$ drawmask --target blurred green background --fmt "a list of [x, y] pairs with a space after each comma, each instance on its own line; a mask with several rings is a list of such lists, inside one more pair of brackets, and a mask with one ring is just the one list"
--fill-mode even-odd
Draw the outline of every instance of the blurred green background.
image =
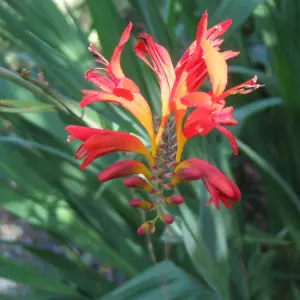
[[[148, 300], [152, 299], [255, 300], [281, 299], [300, 300], [300, 158], [300, 133], [299, 129], [300, 103], [300, 0], [100, 0], [0, 0], [0, 64], [0, 182], [1, 236], [0, 277], [17, 283], [14, 295], [19, 299], [69, 300], [100, 299], [130, 299]], [[230, 97], [228, 101], [236, 106], [235, 117], [240, 122], [233, 130], [238, 139], [240, 155], [233, 158], [229, 143], [216, 133], [188, 142], [184, 156], [201, 157], [216, 165], [237, 182], [242, 191], [242, 201], [231, 210], [222, 209], [218, 212], [214, 206], [206, 207], [207, 195], [200, 182], [183, 184], [177, 189], [186, 199], [185, 204], [171, 211], [176, 217], [176, 223], [169, 228], [159, 228], [151, 238], [157, 264], [149, 254], [149, 238], [136, 236], [136, 228], [143, 222], [144, 216], [127, 204], [135, 194], [122, 186], [122, 180], [99, 184], [97, 177], [99, 170], [118, 159], [120, 155], [111, 155], [99, 160], [82, 173], [73, 156], [78, 145], [66, 143], [65, 125], [78, 124], [124, 130], [137, 134], [146, 140], [147, 136], [141, 127], [121, 107], [103, 103], [81, 110], [78, 104], [82, 97], [80, 90], [93, 87], [84, 79], [84, 74], [95, 62], [87, 47], [92, 40], [108, 59], [130, 19], [134, 24], [134, 33], [123, 54], [122, 63], [126, 74], [137, 83], [156, 114], [160, 112], [159, 89], [154, 75], [137, 58], [131, 49], [139, 32], [146, 31], [170, 51], [174, 63], [194, 39], [200, 15], [208, 9], [210, 26], [229, 18], [233, 18], [233, 25], [225, 36], [223, 49], [240, 51], [242, 55], [230, 61], [229, 66], [231, 87], [256, 75], [265, 87], [251, 94]], [[23, 231], [25, 225], [38, 232], [38, 237], [12, 238], [4, 234], [8, 213]], [[1, 299], [12, 299], [8, 296], [3, 287]], [[39, 237], [47, 234], [47, 246]], [[17, 249], [19, 255], [11, 255], [12, 249]]]

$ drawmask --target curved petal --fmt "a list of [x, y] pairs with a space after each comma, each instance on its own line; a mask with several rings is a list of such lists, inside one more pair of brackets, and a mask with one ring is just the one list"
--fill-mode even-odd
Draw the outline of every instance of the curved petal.
[[200, 20], [198, 24], [196, 39], [188, 48], [184, 53], [178, 62], [175, 68], [176, 76], [177, 79], [182, 73], [189, 59], [194, 53], [196, 49], [201, 43], [206, 36], [207, 31], [207, 27], [208, 17], [207, 11], [205, 11]]
[[203, 136], [207, 135], [213, 128], [214, 124], [211, 117], [211, 107], [209, 106], [204, 106], [204, 104], [202, 108], [202, 106], [195, 109], [188, 117], [186, 121], [183, 129], [183, 133], [188, 139], [192, 137], [197, 134]]
[[225, 60], [228, 60], [237, 56], [241, 53], [240, 52], [229, 50], [227, 51], [225, 51], [221, 52], [221, 54]]
[[113, 89], [115, 85], [113, 81], [105, 75], [98, 72], [96, 71], [98, 70], [103, 71], [103, 69], [101, 68], [91, 68], [85, 75], [84, 77], [89, 81], [96, 85], [99, 88], [104, 91], [108, 92], [112, 92]]
[[221, 123], [228, 126], [236, 125], [238, 122], [237, 120], [233, 119], [232, 115], [234, 108], [231, 106], [220, 110], [220, 111], [215, 112], [212, 117], [214, 122]]
[[154, 165], [154, 160], [150, 153], [146, 147], [141, 141], [140, 139], [135, 136], [125, 132], [121, 132], [110, 130], [101, 130], [98, 134], [93, 135], [84, 142], [84, 148], [89, 152], [94, 151], [99, 149], [112, 148], [115, 150], [112, 152], [119, 151], [134, 152], [145, 156], [148, 160], [151, 165]]
[[200, 169], [194, 168], [183, 168], [181, 169], [175, 173], [172, 179], [171, 184], [173, 187], [182, 182], [187, 181], [197, 180], [202, 179], [203, 175], [203, 173]]
[[214, 203], [215, 207], [219, 210], [219, 195], [217, 189], [209, 182], [207, 181], [206, 180], [205, 185], [208, 191], [211, 196], [206, 205], [211, 205], [209, 204]]
[[135, 176], [133, 177], [125, 178], [123, 182], [124, 186], [131, 188], [135, 188], [144, 190], [147, 192], [151, 193], [155, 192], [155, 191], [151, 184], [147, 181], [141, 177]]
[[85, 127], [85, 126], [70, 125], [66, 127], [66, 129], [70, 134], [72, 138], [73, 139], [77, 139], [83, 141], [87, 140], [87, 139], [93, 135], [97, 134], [100, 132], [104, 132], [107, 130], [102, 129]]
[[140, 93], [140, 89], [139, 88], [131, 79], [124, 77], [119, 80], [117, 85], [116, 88], [124, 89], [132, 91], [134, 93]]
[[84, 97], [80, 103], [80, 107], [84, 107], [95, 102], [103, 102], [101, 101], [108, 102], [118, 104], [120, 105], [130, 112], [143, 126], [147, 131], [150, 137], [152, 148], [153, 156], [157, 155], [156, 154], [156, 148], [154, 138], [154, 131], [153, 126], [152, 113], [150, 108], [147, 102], [142, 95], [138, 93], [134, 94], [134, 97], [132, 101], [129, 101], [121, 97], [117, 97], [117, 96], [111, 93], [92, 91], [88, 91], [84, 90], [83, 92], [88, 93], [88, 95]]
[[207, 40], [211, 42], [212, 41], [224, 34], [228, 29], [231, 25], [233, 20], [229, 19], [224, 21], [220, 23], [219, 23], [208, 30], [206, 38], [207, 38]]
[[227, 66], [226, 62], [224, 58], [208, 41], [204, 41], [203, 44], [203, 49], [206, 63], [210, 80], [212, 87], [213, 93], [216, 97], [222, 94], [227, 84]]
[[109, 130], [90, 128], [79, 126], [69, 126], [66, 128], [71, 134], [71, 139], [78, 139], [84, 141], [84, 142], [78, 149], [75, 155], [76, 159], [86, 158], [81, 167], [81, 169], [86, 168], [92, 161], [104, 155], [114, 152], [119, 151], [134, 152], [145, 156], [148, 160], [151, 166], [155, 165], [154, 164], [154, 160], [152, 156], [144, 144], [136, 137], [128, 133]]
[[91, 53], [92, 52], [97, 59], [96, 61], [102, 63], [102, 64], [107, 66], [109, 63], [105, 58], [104, 56], [99, 53], [93, 43], [90, 43], [90, 45], [88, 49]]
[[[84, 161], [83, 162], [80, 167], [80, 170], [83, 170], [87, 168], [93, 161], [102, 156], [112, 153], [116, 151], [114, 147], [109, 147], [102, 149], [95, 149], [94, 151], [90, 152], [86, 152], [86, 150], [85, 150], [79, 147], [79, 148], [76, 153], [75, 156], [76, 159], [81, 159], [85, 157]], [[80, 146], [82, 147], [84, 145]]]
[[203, 160], [196, 158], [190, 158], [180, 163], [174, 170], [175, 175], [172, 179], [172, 185], [175, 185], [183, 181], [203, 179], [204, 182], [208, 190], [211, 195], [211, 198], [208, 203], [209, 205], [212, 201], [218, 209], [219, 205], [219, 197], [226, 207], [227, 204], [225, 199], [229, 199], [234, 202], [238, 202], [241, 198], [241, 194], [239, 188], [224, 174], [214, 166]]
[[152, 174], [150, 170], [142, 163], [136, 160], [123, 160], [125, 161], [121, 161], [117, 162], [105, 169], [99, 174], [98, 179], [103, 182], [116, 178], [123, 177], [128, 175], [137, 174], [143, 174], [146, 178], [150, 179], [152, 178]]
[[121, 53], [122, 53], [125, 43], [129, 40], [132, 27], [132, 23], [130, 22], [124, 31], [121, 37], [118, 45], [115, 49], [110, 61], [109, 65], [107, 67], [108, 72], [112, 77], [120, 79], [120, 78], [125, 77], [120, 64]]
[[[144, 33], [140, 37], [134, 48], [135, 51], [138, 57], [143, 60], [146, 64], [152, 68], [157, 75], [161, 91], [162, 109], [162, 116], [170, 115], [169, 106], [169, 96], [175, 80], [175, 73], [173, 65], [169, 54], [167, 50], [163, 47], [155, 42], [153, 38], [149, 35]], [[152, 61], [152, 65], [146, 57], [145, 54], [149, 55]]]
[[192, 92], [182, 98], [181, 99], [181, 103], [189, 107], [195, 107], [201, 105], [210, 105], [212, 104], [211, 97], [210, 95], [204, 92]]
[[238, 146], [233, 134], [230, 131], [219, 124], [218, 123], [214, 123], [215, 128], [221, 132], [223, 134], [224, 134], [229, 141], [231, 146], [233, 150], [234, 155], [238, 155]]
[[202, 44], [202, 42], [206, 39], [207, 35], [208, 19], [208, 15], [207, 11], [205, 11], [202, 16], [198, 25], [196, 36], [196, 41], [198, 45]]
[[220, 95], [220, 97], [225, 98], [230, 95], [235, 94], [247, 94], [264, 85], [257, 84], [257, 76], [254, 76], [253, 78], [247, 81], [232, 88], [226, 91]]

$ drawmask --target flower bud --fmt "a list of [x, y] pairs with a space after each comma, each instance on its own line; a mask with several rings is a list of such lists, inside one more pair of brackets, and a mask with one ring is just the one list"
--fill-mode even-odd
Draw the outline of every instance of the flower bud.
[[173, 195], [167, 198], [165, 198], [163, 202], [166, 204], [174, 205], [177, 206], [183, 203], [184, 201], [184, 197], [180, 195]]
[[132, 207], [139, 208], [147, 210], [154, 208], [155, 205], [152, 203], [148, 201], [142, 199], [136, 198], [135, 198], [130, 201], [130, 204]]
[[153, 188], [151, 184], [146, 181], [146, 180], [141, 177], [133, 176], [135, 177], [130, 177], [125, 179], [123, 182], [124, 186], [131, 188], [135, 188], [144, 190], [150, 193], [155, 194], [156, 190]]
[[169, 214], [160, 214], [160, 216], [159, 216], [161, 220], [165, 223], [170, 224], [172, 224], [174, 220], [173, 216]]
[[151, 221], [149, 221], [145, 223], [140, 226], [137, 230], [137, 234], [141, 236], [141, 235], [145, 235], [143, 234], [150, 232], [148, 233], [153, 233], [155, 232], [155, 228], [153, 222]]

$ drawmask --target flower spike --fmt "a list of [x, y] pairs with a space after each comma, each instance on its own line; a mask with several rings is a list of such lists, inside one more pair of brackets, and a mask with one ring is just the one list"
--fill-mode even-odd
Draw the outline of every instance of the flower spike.
[[[226, 104], [227, 97], [236, 94], [247, 94], [262, 86], [258, 84], [256, 76], [245, 82], [226, 89], [229, 84], [227, 60], [236, 57], [240, 52], [221, 49], [223, 42], [222, 36], [230, 26], [233, 20], [226, 20], [208, 29], [208, 14], [206, 10], [199, 21], [195, 39], [174, 66], [167, 49], [156, 42], [153, 37], [146, 33], [141, 34], [134, 48], [136, 55], [156, 73], [161, 94], [161, 115], [153, 118], [151, 109], [137, 84], [125, 74], [121, 66], [121, 58], [124, 47], [130, 38], [132, 22], [126, 27], [110, 59], [106, 59], [91, 43], [89, 48], [100, 65], [87, 71], [85, 78], [95, 86], [95, 90], [82, 90], [84, 96], [79, 105], [83, 108], [98, 102], [106, 102], [119, 105], [130, 113], [142, 125], [149, 135], [149, 139], [145, 144], [136, 136], [126, 132], [72, 125], [65, 127], [69, 134], [68, 143], [75, 139], [82, 141], [75, 154], [76, 160], [84, 159], [79, 169], [83, 170], [95, 160], [105, 155], [116, 152], [128, 152], [143, 156], [147, 161], [147, 165], [136, 158], [117, 161], [100, 172], [97, 178], [102, 182], [122, 177], [128, 177], [123, 180], [124, 187], [133, 189], [134, 194], [143, 191], [143, 197], [134, 196], [128, 204], [134, 208], [149, 211], [156, 216], [141, 225], [137, 230], [138, 235], [154, 233], [158, 221], [164, 225], [173, 223], [174, 217], [168, 213], [168, 209], [181, 205], [184, 201], [184, 197], [173, 193], [174, 187], [184, 181], [202, 180], [210, 196], [206, 205], [213, 204], [219, 210], [221, 202], [228, 209], [241, 199], [241, 192], [234, 182], [210, 163], [198, 158], [181, 159], [186, 142], [196, 136], [206, 136], [215, 128], [228, 139], [234, 154], [238, 155], [238, 148], [234, 135], [226, 127], [236, 125], [238, 121], [233, 118], [234, 107]], [[202, 91], [201, 86], [207, 78], [211, 84], [211, 91]], [[187, 108], [193, 108], [190, 113]]]

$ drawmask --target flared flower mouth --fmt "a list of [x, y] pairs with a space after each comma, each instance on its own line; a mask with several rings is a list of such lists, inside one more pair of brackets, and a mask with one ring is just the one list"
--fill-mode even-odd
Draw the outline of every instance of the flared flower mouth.
[[[158, 201], [151, 201], [138, 197], [131, 200], [129, 204], [133, 207], [157, 212], [156, 217], [140, 226], [137, 231], [139, 235], [154, 233], [157, 219], [166, 224], [171, 224], [175, 219], [159, 209], [165, 205], [181, 205], [184, 201], [183, 196], [174, 194], [166, 197], [164, 193], [183, 181], [202, 180], [210, 195], [207, 204], [214, 204], [218, 210], [221, 202], [227, 209], [240, 200], [241, 194], [237, 186], [219, 170], [207, 162], [198, 158], [189, 158], [183, 161], [181, 159], [186, 141], [196, 136], [207, 136], [214, 128], [225, 135], [231, 144], [234, 154], [238, 155], [238, 147], [233, 134], [227, 127], [236, 125], [238, 121], [233, 118], [234, 107], [226, 105], [227, 97], [236, 94], [247, 94], [260, 87], [256, 76], [245, 82], [228, 89], [228, 72], [227, 61], [240, 53], [231, 50], [221, 51], [223, 41], [221, 37], [228, 29], [233, 21], [226, 20], [208, 29], [208, 15], [206, 11], [199, 22], [195, 39], [184, 53], [176, 65], [173, 65], [170, 54], [163, 46], [158, 44], [151, 35], [144, 33], [140, 35], [133, 49], [139, 59], [152, 69], [156, 75], [160, 89], [161, 105], [161, 117], [155, 122], [149, 105], [137, 84], [125, 75], [121, 66], [121, 57], [123, 49], [130, 38], [132, 22], [126, 27], [110, 59], [106, 59], [91, 43], [89, 49], [102, 66], [92, 68], [85, 73], [85, 78], [96, 86], [94, 90], [83, 90], [84, 97], [79, 105], [83, 108], [96, 102], [105, 102], [119, 105], [134, 117], [148, 133], [150, 149], [135, 135], [125, 132], [71, 125], [66, 128], [69, 133], [68, 142], [76, 139], [82, 142], [74, 156], [79, 160], [83, 159], [80, 169], [84, 169], [97, 159], [114, 152], [128, 152], [138, 154], [143, 162], [137, 158], [118, 161], [100, 172], [98, 179], [102, 182], [117, 178], [124, 177], [123, 185], [128, 188], [135, 189], [151, 194]], [[198, 91], [207, 77], [212, 85], [209, 92]], [[194, 108], [189, 114], [187, 108]]]

